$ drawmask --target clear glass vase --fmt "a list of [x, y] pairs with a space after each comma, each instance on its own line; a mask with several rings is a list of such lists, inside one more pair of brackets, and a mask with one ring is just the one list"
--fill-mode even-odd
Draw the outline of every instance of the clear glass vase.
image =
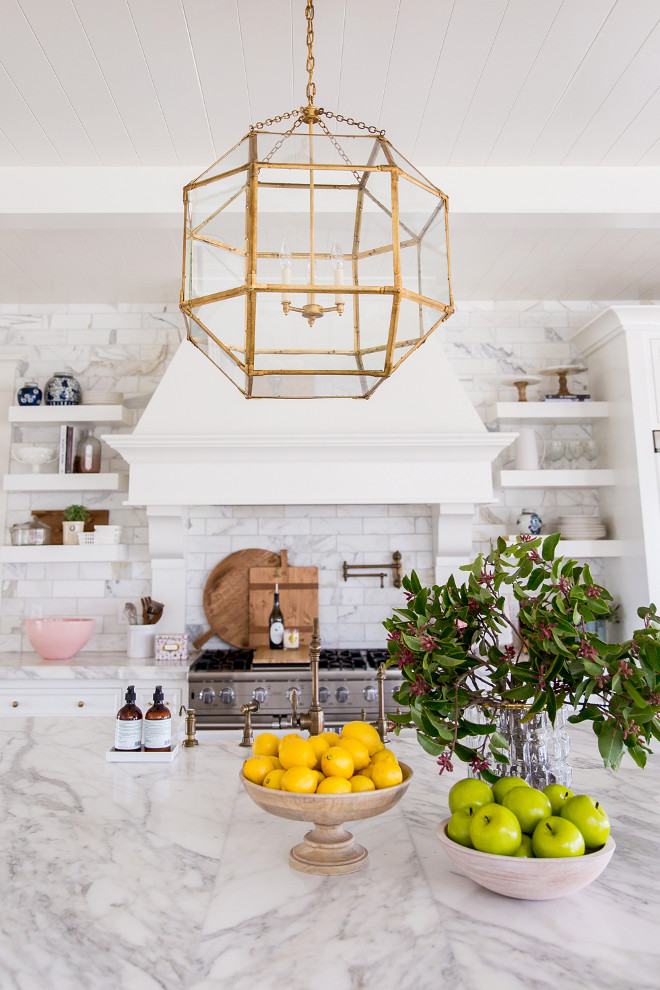
[[[497, 709], [491, 712], [481, 709], [472, 709], [468, 716], [471, 721], [486, 723], [496, 723], [498, 732], [509, 742], [509, 764], [502, 764], [490, 759], [490, 769], [499, 776], [515, 775], [525, 779], [531, 786], [541, 789], [549, 784], [556, 783], [569, 788], [572, 780], [572, 768], [568, 761], [570, 749], [570, 740], [566, 727], [568, 710], [565, 706], [557, 711], [554, 727], [546, 711], [535, 715], [527, 722], [522, 721], [528, 710], [524, 705]], [[482, 740], [473, 736], [472, 744], [476, 749]], [[480, 775], [469, 770], [470, 777]]]

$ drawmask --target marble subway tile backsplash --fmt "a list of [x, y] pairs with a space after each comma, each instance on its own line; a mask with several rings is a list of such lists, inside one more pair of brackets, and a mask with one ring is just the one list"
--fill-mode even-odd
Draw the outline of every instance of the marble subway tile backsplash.
[[[405, 572], [415, 568], [424, 581], [433, 581], [432, 519], [429, 505], [354, 505], [333, 506], [216, 506], [192, 508], [186, 534], [188, 581], [187, 626], [193, 638], [206, 627], [201, 594], [208, 573], [224, 556], [236, 550], [258, 546], [277, 551], [286, 547], [292, 564], [319, 566], [319, 606], [324, 642], [329, 646], [383, 645], [382, 621], [404, 598], [388, 581], [382, 590], [376, 577], [342, 580], [342, 563], [378, 564], [390, 561], [393, 550], [401, 550]], [[185, 331], [177, 305], [119, 304], [0, 306], [0, 345], [22, 352], [15, 385], [32, 378], [42, 385], [57, 370], [73, 371], [85, 389], [121, 390], [127, 398], [153, 392]], [[4, 564], [2, 571], [0, 648], [8, 651], [29, 647], [23, 631], [24, 618], [33, 614], [96, 616], [97, 630], [86, 650], [114, 650], [125, 648], [124, 603], [151, 593], [147, 519], [144, 509], [124, 506], [122, 494], [62, 493], [8, 493], [5, 543], [9, 543], [9, 525], [26, 520], [33, 509], [61, 509], [74, 501], [110, 510], [110, 522], [121, 524], [130, 557], [120, 564]], [[607, 306], [607, 302], [487, 302], [464, 304], [441, 329], [449, 359], [480, 414], [497, 399], [513, 399], [512, 390], [501, 385], [501, 377], [579, 358], [565, 336]], [[546, 490], [532, 491], [496, 491], [494, 504], [480, 508], [474, 519], [475, 550], [486, 548], [490, 538], [511, 530], [523, 505], [538, 509], [549, 532], [562, 511], [594, 512], [599, 504], [596, 490]], [[15, 427], [13, 442], [55, 441], [58, 429]], [[126, 470], [123, 460], [104, 450], [103, 470]], [[579, 430], [564, 428], [561, 439], [581, 435]], [[96, 435], [109, 431], [107, 426], [100, 426]]]

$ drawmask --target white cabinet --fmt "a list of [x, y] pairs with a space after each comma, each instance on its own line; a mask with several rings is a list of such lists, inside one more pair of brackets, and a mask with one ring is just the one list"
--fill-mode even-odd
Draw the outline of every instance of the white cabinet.
[[155, 677], [141, 679], [131, 676], [120, 683], [117, 679], [92, 680], [81, 678], [72, 678], [66, 681], [45, 679], [14, 679], [11, 684], [7, 681], [0, 682], [0, 715], [20, 717], [35, 716], [72, 716], [99, 715], [114, 716], [123, 703], [128, 683], [135, 684], [138, 705], [144, 713], [153, 703], [153, 694], [156, 683], [162, 684], [165, 697], [165, 703], [173, 715], [177, 715], [181, 704], [187, 704], [188, 690], [186, 677], [161, 676], [160, 670]]

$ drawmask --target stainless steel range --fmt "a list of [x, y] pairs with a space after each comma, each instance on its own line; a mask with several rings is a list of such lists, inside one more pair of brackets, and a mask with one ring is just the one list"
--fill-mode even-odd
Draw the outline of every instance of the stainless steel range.
[[[240, 706], [254, 700], [259, 701], [260, 711], [251, 717], [254, 726], [285, 727], [291, 722], [291, 691], [298, 690], [298, 710], [306, 709], [311, 701], [311, 670], [309, 664], [273, 665], [257, 665], [253, 663], [254, 651], [247, 649], [223, 649], [203, 652], [191, 666], [189, 674], [189, 706], [196, 709], [198, 728], [237, 728], [243, 725]], [[379, 665], [389, 658], [385, 649], [322, 649], [320, 655], [320, 681], [319, 700], [324, 712], [326, 727], [361, 718], [361, 710], [365, 708], [367, 721], [374, 721], [378, 713], [377, 671]], [[402, 675], [397, 669], [387, 670], [385, 685], [385, 711], [395, 711], [397, 707], [391, 696], [401, 683]]]

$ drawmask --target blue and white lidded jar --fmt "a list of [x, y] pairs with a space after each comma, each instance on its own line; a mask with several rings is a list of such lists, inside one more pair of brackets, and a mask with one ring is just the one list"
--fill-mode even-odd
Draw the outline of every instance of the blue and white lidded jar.
[[82, 403], [82, 390], [78, 382], [73, 375], [65, 372], [56, 372], [47, 382], [45, 388], [45, 403], [48, 405], [77, 405]]
[[519, 534], [524, 534], [533, 536], [537, 536], [541, 533], [542, 525], [542, 520], [536, 512], [524, 508], [516, 522]]
[[17, 400], [19, 405], [24, 406], [35, 406], [41, 403], [43, 395], [42, 391], [36, 382], [31, 381], [27, 381], [17, 391]]

